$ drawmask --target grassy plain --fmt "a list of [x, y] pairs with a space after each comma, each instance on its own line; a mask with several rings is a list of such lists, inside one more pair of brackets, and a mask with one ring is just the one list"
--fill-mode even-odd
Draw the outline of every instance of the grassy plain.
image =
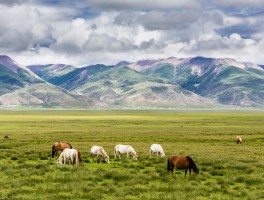
[[[145, 112], [128, 111], [124, 112], [108, 112], [74, 111], [10, 112], [2, 111], [0, 115], [0, 133], [2, 137], [0, 141], [0, 199], [92, 199], [145, 199], [181, 199], [264, 199], [264, 112], [256, 112]], [[71, 143], [76, 148], [82, 152], [83, 161], [79, 166], [74, 168], [68, 165], [61, 168], [57, 167], [55, 158], [51, 158], [51, 145], [58, 140]], [[193, 158], [200, 170], [198, 175], [184, 177], [184, 171], [176, 170], [173, 175], [166, 173], [166, 160], [171, 155], [189, 155]], [[131, 159], [114, 160], [113, 155], [114, 146], [119, 143], [132, 145], [139, 154], [138, 162]], [[110, 156], [111, 164], [90, 162], [89, 151], [92, 145], [102, 145]], [[149, 158], [149, 148], [152, 143], [161, 143], [166, 154], [166, 158]], [[235, 142], [236, 135], [241, 135], [243, 143], [239, 145]], [[10, 140], [2, 139], [5, 134], [9, 134]]]

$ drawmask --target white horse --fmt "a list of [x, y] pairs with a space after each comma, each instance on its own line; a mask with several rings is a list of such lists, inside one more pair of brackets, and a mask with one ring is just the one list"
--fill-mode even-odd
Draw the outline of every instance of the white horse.
[[98, 158], [101, 157], [103, 157], [106, 163], [110, 163], [109, 158], [109, 157], [106, 152], [102, 146], [93, 146], [90, 151], [90, 154], [93, 160], [93, 162], [95, 162], [94, 159], [95, 155], [97, 157], [96, 160], [96, 162], [98, 162]]
[[66, 165], [66, 161], [69, 160], [70, 164], [75, 165], [77, 165], [79, 163], [78, 152], [76, 149], [71, 149], [67, 148], [65, 149], [64, 149], [62, 153], [60, 155], [57, 161], [57, 165], [58, 167], [62, 166], [62, 161], [64, 165], [65, 163]]
[[120, 144], [115, 146], [114, 154], [115, 160], [118, 155], [119, 159], [121, 159], [121, 155], [119, 154], [125, 154], [125, 153], [127, 154], [127, 158], [129, 158], [129, 154], [131, 153], [134, 159], [137, 160], [138, 156], [138, 155], [134, 149], [131, 145], [122, 145]]
[[151, 156], [156, 154], [158, 156], [159, 153], [161, 157], [165, 157], [165, 154], [161, 145], [159, 144], [152, 144], [150, 148], [150, 158]]

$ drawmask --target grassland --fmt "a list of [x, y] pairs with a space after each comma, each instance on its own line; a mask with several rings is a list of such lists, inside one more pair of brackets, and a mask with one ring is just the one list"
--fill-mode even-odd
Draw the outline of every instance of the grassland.
[[[158, 199], [264, 199], [264, 112], [214, 112], [210, 113], [200, 112], [104, 112], [78, 111], [6, 112], [2, 111], [0, 115], [0, 175], [0, 199], [106, 199]], [[71, 143], [76, 148], [82, 152], [83, 161], [79, 166], [74, 168], [68, 165], [58, 168], [56, 164], [56, 159], [51, 157], [51, 145], [58, 140]], [[200, 170], [200, 174], [184, 177], [184, 171], [176, 170], [173, 175], [166, 172], [166, 159], [170, 155], [189, 155], [193, 158]], [[132, 145], [139, 154], [139, 159], [135, 161], [131, 159], [114, 160], [113, 155], [114, 146], [119, 143]], [[102, 145], [110, 156], [111, 164], [90, 162], [89, 151], [92, 145]], [[152, 143], [161, 143], [166, 154], [166, 158], [149, 158], [149, 148]], [[236, 144], [235, 139], [236, 135], [241, 135], [244, 142], [240, 145]], [[2, 139], [7, 133], [10, 137], [9, 141]]]

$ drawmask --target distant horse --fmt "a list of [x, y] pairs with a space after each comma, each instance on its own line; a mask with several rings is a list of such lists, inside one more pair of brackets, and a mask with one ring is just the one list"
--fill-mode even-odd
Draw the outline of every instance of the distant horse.
[[3, 139], [8, 140], [9, 138], [8, 134], [7, 136], [6, 134], [3, 138]]
[[159, 144], [152, 144], [150, 148], [150, 158], [151, 156], [156, 154], [158, 157], [159, 153], [161, 157], [165, 157], [165, 154], [161, 145]]
[[237, 136], [236, 139], [237, 144], [241, 144], [242, 142], [242, 138], [239, 136]]
[[90, 151], [90, 154], [93, 160], [93, 162], [95, 162], [94, 159], [95, 156], [96, 158], [96, 163], [98, 162], [98, 158], [101, 157], [103, 157], [106, 163], [110, 163], [109, 158], [109, 157], [106, 152], [102, 146], [93, 146]]
[[129, 158], [129, 154], [132, 154], [133, 157], [136, 161], [138, 157], [138, 155], [134, 149], [131, 145], [122, 145], [120, 144], [115, 146], [114, 154], [115, 160], [118, 155], [119, 159], [121, 159], [121, 155], [119, 154], [125, 154], [125, 153], [127, 154], [127, 158]]
[[64, 165], [65, 163], [66, 165], [67, 160], [69, 160], [70, 164], [74, 165], [73, 166], [78, 164], [79, 162], [78, 155], [78, 151], [75, 149], [73, 149], [65, 148], [60, 155], [57, 161], [57, 165], [58, 167], [62, 166], [62, 161]]
[[185, 176], [186, 176], [188, 169], [190, 174], [191, 174], [191, 172], [192, 168], [195, 173], [199, 173], [199, 170], [193, 160], [190, 156], [170, 156], [172, 157], [168, 158], [167, 167], [167, 171], [173, 173], [174, 168], [179, 169], [185, 169]]
[[63, 143], [59, 141], [60, 142], [55, 142], [52, 146], [52, 157], [53, 159], [56, 152], [56, 155], [58, 151], [62, 151], [66, 148], [72, 148], [71, 144], [67, 143]]

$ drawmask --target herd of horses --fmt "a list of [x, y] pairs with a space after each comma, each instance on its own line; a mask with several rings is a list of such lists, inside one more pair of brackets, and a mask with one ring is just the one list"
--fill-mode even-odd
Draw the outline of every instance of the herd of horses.
[[[74, 166], [78, 164], [82, 160], [80, 152], [76, 149], [72, 148], [71, 144], [67, 143], [57, 142], [52, 145], [52, 158], [59, 153], [57, 152], [61, 152], [57, 160], [57, 166], [60, 167], [68, 162]], [[199, 170], [194, 162], [190, 156], [172, 156], [168, 158], [167, 170], [173, 173], [173, 168], [181, 169], [185, 169], [185, 176], [186, 176], [188, 169], [190, 174], [192, 169], [195, 173], [199, 173]], [[114, 159], [121, 159], [121, 154], [126, 154], [127, 159], [131, 154], [133, 158], [137, 161], [138, 155], [134, 149], [131, 145], [127, 145], [117, 144], [114, 149]], [[94, 162], [98, 162], [102, 157], [106, 163], [110, 163], [109, 158], [106, 152], [102, 146], [92, 146], [90, 151], [90, 155]], [[158, 156], [165, 157], [165, 154], [161, 145], [159, 144], [152, 144], [150, 147], [150, 157], [154, 155]]]
[[[61, 152], [57, 160], [57, 166], [60, 167], [68, 162], [74, 166], [75, 165], [82, 161], [82, 157], [80, 152], [72, 147], [70, 143], [64, 143], [59, 141], [52, 145], [52, 158], [59, 153], [57, 152]], [[167, 171], [173, 173], [174, 169], [181, 169], [185, 170], [185, 177], [189, 169], [190, 176], [192, 169], [194, 173], [199, 173], [199, 169], [193, 160], [190, 156], [180, 156], [172, 155], [167, 160]], [[133, 159], [137, 160], [138, 155], [134, 149], [131, 145], [127, 145], [117, 144], [114, 149], [114, 159], [121, 159], [121, 154], [126, 154], [126, 157], [129, 158], [129, 155], [132, 155]], [[110, 163], [109, 157], [106, 152], [102, 146], [92, 146], [90, 151], [90, 155], [94, 162], [98, 163], [99, 160], [101, 163], [101, 157], [106, 163]], [[154, 155], [162, 157], [165, 157], [165, 154], [161, 145], [159, 144], [152, 144], [150, 147], [150, 157]], [[236, 139], [237, 144], [241, 144], [243, 139], [239, 136], [237, 136]]]

